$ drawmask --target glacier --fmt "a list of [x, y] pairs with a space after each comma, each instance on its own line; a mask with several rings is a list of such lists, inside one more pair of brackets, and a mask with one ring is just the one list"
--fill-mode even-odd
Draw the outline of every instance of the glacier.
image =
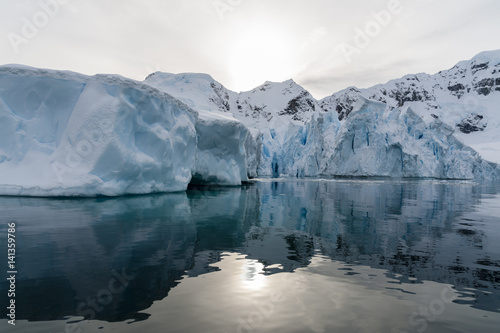
[[96, 75], [91, 77], [71, 72], [39, 69], [16, 65], [0, 66], [0, 195], [59, 196], [109, 196], [185, 190], [194, 177], [200, 182], [236, 185], [247, 180], [246, 141], [250, 131], [233, 117], [198, 112], [171, 96], [147, 84], [132, 80], [116, 75]]
[[350, 116], [343, 122], [331, 113], [320, 113], [309, 122], [292, 138], [286, 142], [282, 159], [283, 175], [299, 177], [323, 177], [348, 176], [414, 178], [462, 179], [486, 180], [499, 178], [500, 170], [497, 164], [485, 160], [474, 150], [464, 144], [455, 136], [452, 128], [438, 119], [433, 118], [433, 122], [427, 123], [409, 107], [388, 109], [385, 104], [361, 98], [354, 104]]
[[333, 148], [325, 151], [324, 163], [319, 174], [343, 176], [377, 176], [411, 178], [470, 179], [488, 179], [496, 176], [498, 172], [497, 164], [483, 160], [477, 152], [465, 145], [453, 135], [454, 130], [439, 119], [434, 119], [428, 124], [409, 107], [386, 110], [386, 104], [371, 101], [364, 99], [360, 99], [337, 136]]
[[177, 98], [196, 110], [202, 110], [232, 115], [248, 127], [252, 136], [248, 136], [247, 151], [248, 173], [250, 177], [263, 176], [277, 176], [286, 173], [287, 152], [283, 149], [286, 142], [293, 140], [298, 133], [303, 131], [303, 126], [311, 120], [315, 112], [321, 108], [311, 94], [292, 80], [279, 83], [267, 82], [248, 92], [237, 93], [229, 90], [210, 76], [205, 74], [189, 73], [176, 74], [157, 72], [148, 76], [144, 82], [149, 84]]

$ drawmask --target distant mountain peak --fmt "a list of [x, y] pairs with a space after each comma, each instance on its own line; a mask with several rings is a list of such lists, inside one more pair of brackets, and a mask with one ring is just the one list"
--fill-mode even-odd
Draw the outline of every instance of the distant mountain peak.
[[199, 82], [205, 82], [212, 83], [217, 82], [211, 75], [203, 73], [171, 73], [158, 71], [148, 75], [144, 81], [149, 81], [154, 79], [156, 80], [182, 82], [186, 83]]
[[472, 58], [471, 61], [491, 62], [495, 62], [495, 65], [500, 64], [500, 50], [492, 50], [488, 51], [485, 51], [481, 52]]

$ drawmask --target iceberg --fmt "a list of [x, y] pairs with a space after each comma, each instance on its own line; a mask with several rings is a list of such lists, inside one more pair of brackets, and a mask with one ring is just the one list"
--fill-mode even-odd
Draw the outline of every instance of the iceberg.
[[98, 75], [91, 77], [69, 72], [53, 71], [16, 66], [1, 66], [0, 71], [0, 119], [2, 135], [0, 142], [0, 195], [58, 196], [88, 196], [103, 195], [107, 196], [184, 190], [191, 179], [191, 172], [194, 167], [196, 154], [196, 134], [195, 125], [198, 114], [172, 97], [147, 85], [115, 75]]
[[252, 137], [247, 128], [231, 116], [215, 113], [197, 112], [172, 96], [149, 85], [115, 75], [96, 75], [91, 77], [71, 72], [39, 69], [16, 65], [0, 66], [0, 191], [0, 195], [53, 196], [111, 196], [160, 192], [184, 191], [191, 181], [231, 185], [239, 184], [247, 179], [247, 155], [248, 137]]

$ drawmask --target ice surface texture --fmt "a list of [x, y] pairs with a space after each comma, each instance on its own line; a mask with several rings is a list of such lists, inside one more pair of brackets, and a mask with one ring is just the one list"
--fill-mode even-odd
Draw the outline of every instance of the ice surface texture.
[[1, 66], [0, 74], [0, 195], [58, 196], [88, 196], [103, 195], [107, 196], [185, 190], [194, 175], [199, 180], [213, 183], [236, 185], [247, 179], [245, 142], [250, 131], [234, 118], [214, 115], [200, 114], [175, 98], [146, 84], [113, 75], [98, 75], [90, 77], [70, 72], [37, 69], [18, 66]]

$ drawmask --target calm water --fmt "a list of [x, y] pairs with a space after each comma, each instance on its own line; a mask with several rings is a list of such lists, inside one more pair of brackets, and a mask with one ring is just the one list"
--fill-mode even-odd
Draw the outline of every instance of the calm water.
[[[500, 187], [466, 182], [361, 180], [262, 180], [242, 188], [194, 189], [184, 193], [105, 199], [80, 199], [0, 198], [0, 247], [6, 253], [7, 222], [15, 221], [17, 225], [17, 243], [16, 326], [7, 325], [5, 309], [0, 316], [0, 332], [392, 332], [500, 332]], [[7, 283], [5, 277], [0, 281], [1, 309], [7, 306]]]

